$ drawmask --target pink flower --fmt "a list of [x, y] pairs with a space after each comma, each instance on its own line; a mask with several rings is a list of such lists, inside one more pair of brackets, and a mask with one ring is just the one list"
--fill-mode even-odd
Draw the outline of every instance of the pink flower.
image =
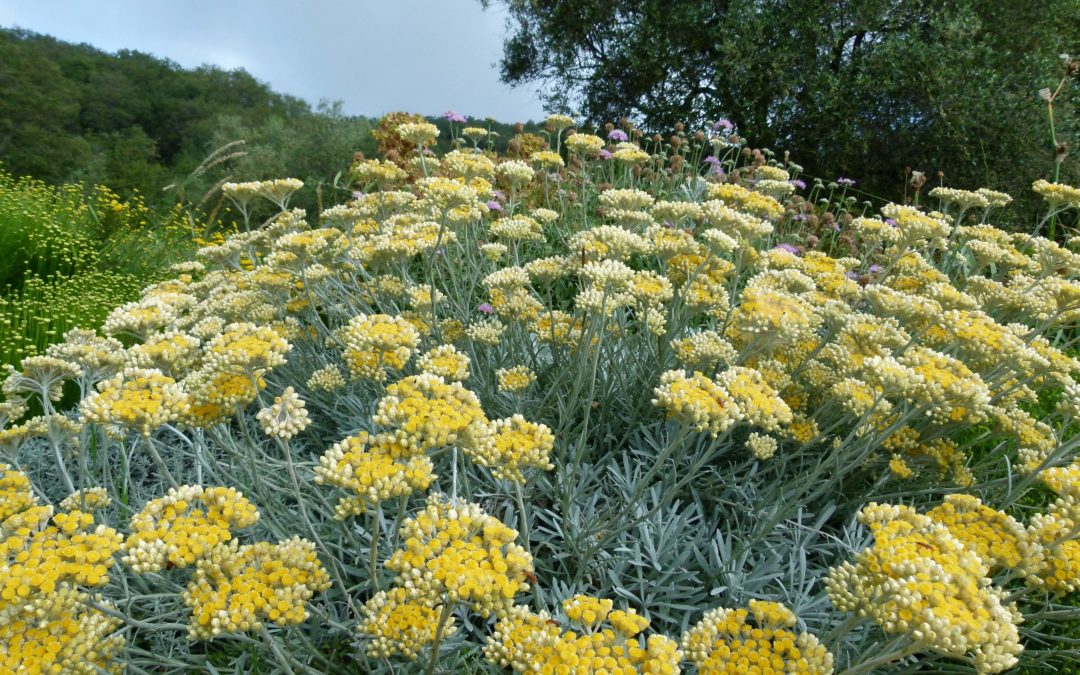
[[477, 307], [478, 311], [486, 315], [490, 315], [494, 312], [494, 308], [491, 304], [484, 302], [486, 303], [482, 303]]

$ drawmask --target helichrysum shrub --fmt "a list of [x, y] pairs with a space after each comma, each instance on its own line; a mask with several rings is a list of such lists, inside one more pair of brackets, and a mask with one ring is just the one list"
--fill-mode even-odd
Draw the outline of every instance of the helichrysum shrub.
[[[315, 215], [287, 208], [300, 182], [286, 179], [223, 186], [246, 221], [258, 199], [277, 205], [278, 215], [211, 244], [103, 320], [101, 334], [82, 328], [7, 372], [0, 419], [0, 656], [8, 670], [210, 672], [223, 668], [291, 672], [745, 673], [994, 672], [1055, 657], [1045, 645], [1066, 626], [1080, 581], [1079, 363], [1074, 356], [1080, 305], [1080, 244], [998, 227], [1011, 198], [1003, 193], [936, 188], [912, 204], [859, 204], [850, 179], [806, 185], [797, 166], [749, 149], [723, 123], [710, 135], [649, 139], [632, 128], [581, 133], [566, 116], [552, 116], [544, 144], [510, 159], [482, 150], [483, 128], [467, 126], [448, 155], [430, 153], [439, 130], [415, 118], [379, 132], [392, 157], [358, 162], [350, 173], [358, 189], [351, 200]], [[1056, 223], [1075, 226], [1080, 190], [1038, 181]]]

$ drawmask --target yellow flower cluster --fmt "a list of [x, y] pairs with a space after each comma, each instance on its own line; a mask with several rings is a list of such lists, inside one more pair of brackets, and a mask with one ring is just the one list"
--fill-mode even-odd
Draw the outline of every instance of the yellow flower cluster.
[[636, 211], [643, 211], [654, 203], [654, 197], [647, 192], [637, 189], [609, 189], [599, 194], [599, 204], [604, 208], [613, 210]]
[[939, 186], [932, 189], [928, 194], [944, 203], [957, 205], [961, 210], [965, 210], [973, 208], [986, 208], [991, 204], [986, 196], [978, 192]]
[[526, 163], [518, 160], [506, 160], [495, 166], [495, 174], [509, 182], [512, 186], [521, 187], [530, 182], [535, 175], [535, 171]]
[[25, 473], [19, 471], [7, 464], [0, 463], [0, 525], [11, 516], [24, 512], [37, 504], [37, 500], [30, 482]]
[[21, 607], [17, 612], [3, 615], [0, 625], [0, 671], [7, 673], [69, 673], [73, 675], [97, 675], [101, 673], [122, 673], [126, 670], [123, 664], [116, 660], [126, 644], [124, 637], [115, 632], [122, 622], [87, 606], [85, 602], [91, 597], [68, 586], [32, 603]]
[[721, 183], [710, 186], [708, 195], [710, 199], [722, 201], [730, 207], [763, 219], [774, 219], [783, 215], [783, 206], [774, 198], [731, 183]]
[[978, 553], [952, 534], [948, 527], [909, 507], [869, 504], [859, 513], [859, 520], [870, 527], [875, 545], [858, 554], [854, 563], [846, 562], [830, 570], [826, 585], [830, 599], [837, 610], [855, 612], [873, 619], [886, 633], [907, 635], [926, 649], [954, 657], [970, 657], [980, 673], [995, 673], [1013, 667], [1022, 648], [1017, 625], [1023, 619], [1014, 604], [1006, 604], [1004, 591], [993, 587], [988, 580], [989, 566]]
[[516, 606], [500, 618], [483, 652], [489, 662], [519, 673], [540, 673], [544, 675], [567, 675], [575, 673], [612, 673], [674, 675], [681, 672], [679, 665], [682, 655], [676, 642], [660, 634], [653, 634], [644, 639], [640, 634], [648, 627], [649, 621], [632, 610], [612, 610], [612, 601], [579, 594], [563, 602], [564, 611], [571, 622], [584, 626], [584, 631], [563, 630], [545, 613], [535, 613], [525, 607]]
[[531, 161], [544, 169], [551, 170], [558, 170], [564, 166], [564, 161], [559, 153], [549, 150], [544, 150], [533, 153], [530, 157]]
[[211, 554], [215, 546], [231, 540], [233, 530], [249, 527], [257, 522], [259, 515], [255, 507], [234, 488], [222, 487], [181, 486], [170, 490], [166, 496], [149, 501], [141, 511], [132, 518], [129, 524], [130, 533], [123, 545], [123, 563], [139, 573], [158, 572], [168, 567], [186, 567]]
[[756, 344], [761, 349], [772, 349], [783, 348], [805, 339], [814, 333], [821, 321], [806, 301], [793, 294], [760, 287], [750, 287], [743, 292], [739, 306], [732, 313], [732, 321], [728, 335], [737, 340], [736, 345]]
[[797, 633], [791, 630], [797, 622], [795, 614], [779, 603], [751, 600], [748, 609], [731, 609], [719, 608], [711, 610], [682, 637], [682, 647], [686, 655], [697, 667], [700, 675], [715, 675], [749, 673], [796, 673], [808, 675], [832, 675], [834, 656], [810, 633]]
[[912, 246], [933, 238], [948, 237], [952, 228], [944, 218], [936, 217], [931, 214], [925, 214], [914, 207], [894, 204], [888, 204], [880, 210], [884, 217], [893, 221], [899, 233], [898, 247]]
[[491, 223], [489, 231], [492, 236], [507, 242], [540, 241], [544, 239], [541, 224], [532, 218], [525, 216], [512, 216], [498, 219]]
[[456, 382], [448, 383], [437, 375], [422, 374], [404, 378], [387, 387], [386, 394], [379, 402], [376, 413], [372, 418], [375, 423], [392, 428], [399, 442], [420, 452], [458, 444], [469, 444], [483, 435], [487, 427], [487, 419], [475, 394]]
[[749, 424], [771, 431], [779, 431], [794, 424], [795, 418], [788, 404], [769, 383], [761, 371], [753, 368], [737, 366], [725, 370], [716, 377], [717, 383], [723, 387], [742, 415], [742, 420]]
[[1029, 545], [1021, 564], [1030, 586], [1047, 589], [1058, 594], [1072, 593], [1080, 589], [1080, 460], [1075, 460], [1070, 465], [1055, 467], [1045, 470], [1040, 476], [1045, 484], [1059, 495], [1048, 505], [1044, 513], [1035, 514], [1028, 523], [1027, 534]]
[[565, 142], [567, 148], [572, 152], [587, 156], [597, 153], [605, 147], [605, 142], [600, 138], [594, 135], [581, 133], [577, 133], [568, 137]]
[[125, 644], [124, 638], [114, 632], [120, 622], [85, 604], [90, 598], [75, 586], [104, 586], [109, 580], [109, 571], [122, 541], [121, 535], [110, 527], [95, 522], [91, 514], [77, 510], [55, 512], [52, 506], [39, 505], [24, 474], [0, 463], [0, 671], [15, 673], [74, 673], [123, 672], [123, 666], [114, 660]]
[[273, 544], [266, 541], [240, 547], [236, 541], [215, 547], [208, 556], [199, 559], [194, 576], [181, 597], [193, 613], [188, 635], [193, 639], [208, 639], [227, 633], [258, 630], [266, 620], [281, 626], [300, 624], [307, 618], [306, 602], [315, 594], [330, 587], [330, 578], [317, 557], [314, 544], [298, 537]]
[[733, 364], [737, 356], [737, 351], [728, 341], [715, 331], [707, 330], [694, 333], [683, 338], [672, 341], [671, 345], [679, 362], [687, 369], [698, 370], [707, 373], [715, 372], [718, 366], [722, 364]]
[[528, 577], [532, 574], [532, 555], [515, 543], [518, 533], [471, 503], [454, 503], [439, 495], [433, 494], [428, 497], [426, 508], [407, 520], [400, 529], [404, 547], [394, 552], [386, 564], [413, 593], [415, 598], [425, 598], [435, 602], [464, 602], [485, 617], [494, 612], [501, 614], [509, 609], [516, 595], [529, 589]]
[[334, 444], [319, 460], [319, 466], [314, 469], [316, 483], [337, 486], [356, 493], [339, 500], [334, 514], [339, 520], [364, 513], [369, 507], [387, 499], [409, 495], [414, 491], [427, 489], [435, 477], [431, 460], [415, 447], [402, 443], [393, 434], [382, 434], [372, 437], [365, 431]]
[[343, 340], [346, 346], [344, 356], [352, 379], [366, 378], [385, 382], [388, 370], [400, 371], [410, 359], [419, 343], [420, 335], [416, 328], [403, 318], [381, 314], [371, 315], [361, 315], [354, 317], [342, 331]]
[[1052, 183], [1041, 179], [1035, 181], [1032, 186], [1032, 189], [1051, 205], [1056, 206], [1062, 205], [1073, 208], [1080, 208], [1080, 189], [1061, 183]]
[[[417, 597], [406, 588], [399, 587], [377, 593], [365, 604], [361, 621], [357, 628], [359, 632], [370, 639], [364, 650], [370, 657], [383, 658], [398, 655], [410, 660], [415, 660], [420, 650], [435, 641], [443, 606], [427, 598]], [[449, 618], [441, 629], [440, 640], [453, 635], [458, 629]]]
[[154, 369], [127, 368], [112, 378], [100, 384], [98, 393], [84, 399], [81, 408], [82, 421], [87, 422], [115, 425], [132, 429], [145, 436], [162, 425], [172, 421], [187, 412], [188, 400], [183, 390], [173, 379]]
[[313, 372], [306, 383], [309, 389], [327, 392], [332, 392], [342, 388], [347, 384], [339, 368], [335, 364], [331, 364]]
[[529, 368], [523, 365], [519, 365], [503, 369], [498, 369], [496, 373], [499, 391], [510, 393], [519, 393], [523, 391], [533, 384], [536, 380], [536, 374]]
[[944, 503], [928, 511], [926, 515], [935, 521], [946, 526], [951, 534], [978, 554], [991, 571], [1003, 568], [1017, 568], [1033, 554], [1024, 527], [1009, 515], [986, 506], [977, 497], [963, 494], [954, 494], [946, 497]]
[[376, 159], [372, 160], [365, 160], [354, 163], [351, 169], [353, 181], [361, 185], [369, 185], [374, 184], [381, 187], [400, 182], [406, 179], [408, 174], [392, 161]]
[[255, 181], [239, 183], [229, 182], [222, 185], [222, 193], [239, 204], [245, 204], [256, 197], [262, 197], [284, 208], [289, 196], [304, 186], [303, 182], [297, 179], [288, 178], [260, 181]]
[[661, 375], [661, 385], [654, 390], [653, 404], [664, 409], [668, 417], [701, 431], [708, 430], [714, 437], [734, 425], [742, 416], [739, 407], [721, 384], [698, 371], [687, 377], [684, 371], [667, 371]]
[[[105, 489], [99, 487], [80, 490], [68, 496], [59, 503], [59, 508], [64, 511], [77, 511], [91, 512], [106, 508], [111, 504], [111, 498]], [[0, 515], [0, 521], [2, 521], [2, 515]]]
[[120, 547], [122, 538], [116, 531], [103, 525], [94, 526], [94, 516], [80, 511], [56, 512], [50, 506], [33, 506], [21, 513], [11, 516], [0, 524], [0, 614], [26, 601], [55, 592], [59, 585], [66, 583], [97, 587], [108, 582], [108, 568], [113, 564], [113, 555]]
[[206, 345], [204, 358], [210, 363], [225, 371], [253, 374], [268, 370], [285, 363], [285, 354], [290, 348], [289, 343], [271, 328], [243, 322], [228, 325]]
[[417, 363], [418, 368], [423, 372], [441, 377], [447, 381], [463, 381], [468, 379], [470, 360], [468, 356], [452, 345], [440, 345], [430, 350], [421, 356]]
[[490, 428], [490, 437], [475, 445], [466, 447], [466, 452], [475, 462], [490, 469], [495, 477], [519, 483], [525, 483], [523, 469], [529, 467], [550, 471], [554, 466], [548, 458], [554, 446], [554, 435], [546, 425], [529, 422], [521, 414], [516, 414], [511, 417], [494, 421]]
[[396, 129], [396, 133], [403, 139], [415, 145], [423, 147], [430, 144], [436, 140], [439, 135], [439, 131], [435, 124], [425, 122], [413, 122], [399, 125]]
[[156, 368], [171, 376], [180, 376], [197, 362], [200, 352], [201, 341], [195, 336], [174, 330], [150, 334], [143, 343], [132, 346], [126, 353], [127, 359], [131, 365], [143, 368]]

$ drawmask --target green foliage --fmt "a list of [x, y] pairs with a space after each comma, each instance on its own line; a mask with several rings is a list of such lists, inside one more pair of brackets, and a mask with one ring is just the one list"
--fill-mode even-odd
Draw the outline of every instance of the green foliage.
[[151, 211], [138, 195], [123, 201], [106, 187], [95, 187], [85, 195], [79, 185], [50, 186], [28, 178], [18, 179], [0, 170], [0, 249], [6, 253], [0, 260], [0, 364], [17, 363], [21, 358], [41, 352], [47, 345], [59, 341], [67, 330], [76, 327], [97, 328], [111, 309], [136, 297], [143, 286], [161, 275], [169, 263], [178, 261], [194, 253], [183, 209], [176, 208]]
[[75, 327], [98, 327], [114, 307], [137, 298], [145, 280], [132, 275], [102, 270], [79, 271], [72, 276], [28, 277], [18, 289], [7, 288], [0, 292], [0, 364], [17, 364], [22, 358], [42, 352], [45, 346], [60, 341], [65, 332]]
[[[1044, 107], [1036, 93], [1041, 87], [1053, 88], [1062, 75], [1059, 54], [1080, 49], [1080, 6], [1071, 0], [930, 2], [870, 0], [825, 3], [725, 1], [704, 3], [672, 3], [661, 0], [622, 0], [600, 3], [547, 0], [526, 3], [481, 1], [507, 6], [513, 27], [501, 63], [503, 80], [512, 84], [544, 82], [550, 108], [579, 111], [596, 124], [628, 115], [650, 131], [668, 132], [678, 121], [696, 125], [725, 116], [761, 145], [798, 156], [811, 176], [859, 175], [866, 190], [896, 198], [903, 192], [904, 166], [931, 173], [940, 169], [954, 186], [989, 186], [1019, 194], [1029, 176], [1049, 173], [1055, 159]], [[1076, 139], [1080, 118], [1068, 99], [1057, 101], [1058, 139]], [[1072, 155], [1063, 164], [1062, 180], [1076, 182], [1080, 166]]]
[[52, 183], [75, 182], [105, 185], [126, 198], [138, 190], [154, 203], [162, 199], [162, 188], [195, 170], [210, 150], [236, 140], [248, 141], [248, 157], [235, 166], [225, 163], [188, 188], [206, 191], [221, 179], [248, 180], [291, 173], [312, 185], [331, 182], [337, 170], [348, 163], [353, 151], [375, 148], [369, 136], [371, 120], [343, 115], [339, 104], [322, 104], [314, 111], [304, 101], [275, 92], [243, 70], [227, 71], [208, 66], [188, 71], [169, 61], [126, 49], [111, 55], [84, 44], [76, 45], [22, 30], [0, 30], [0, 161], [16, 175], [30, 175]]

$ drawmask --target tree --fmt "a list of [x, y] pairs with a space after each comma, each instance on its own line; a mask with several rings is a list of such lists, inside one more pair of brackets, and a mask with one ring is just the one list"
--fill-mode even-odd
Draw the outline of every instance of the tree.
[[[710, 3], [681, 0], [501, 0], [509, 14], [510, 35], [505, 42], [500, 75], [509, 84], [547, 83], [549, 108], [579, 111], [594, 124], [629, 116], [649, 131], [665, 131], [678, 121], [701, 125], [721, 117], [729, 118], [754, 144], [787, 151], [812, 173], [829, 179], [840, 174], [862, 178], [870, 190], [887, 191], [892, 198], [901, 189], [904, 166], [944, 171], [946, 183], [958, 186], [986, 185], [1022, 193], [1033, 178], [1050, 174], [1053, 160], [1045, 114], [1036, 92], [1061, 76], [1060, 52], [1080, 51], [1080, 4], [1073, 0], [1035, 0], [1019, 3], [1008, 0], [850, 0], [816, 3], [793, 0], [718, 0]], [[1075, 108], [1064, 103], [1058, 124], [1077, 131]], [[1063, 179], [1078, 176], [1074, 157], [1063, 168]], [[486, 7], [499, 0], [480, 0]]]

